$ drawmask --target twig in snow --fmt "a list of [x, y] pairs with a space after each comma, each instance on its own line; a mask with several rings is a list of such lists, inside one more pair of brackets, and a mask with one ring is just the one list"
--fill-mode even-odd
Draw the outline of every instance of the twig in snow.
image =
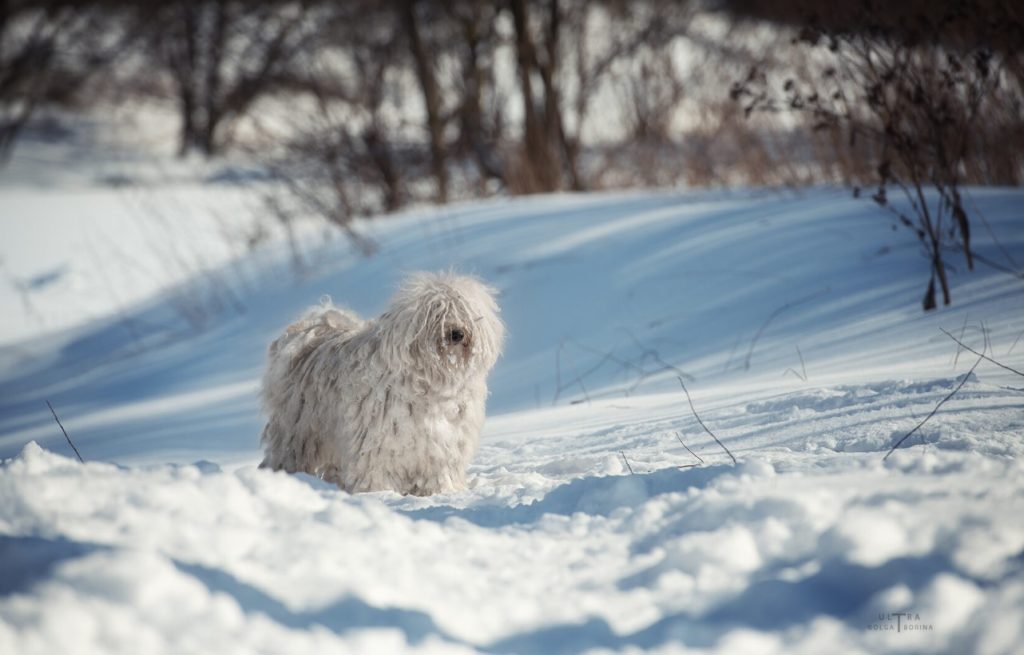
[[[644, 351], [637, 362], [632, 360], [617, 356], [614, 351], [602, 351], [570, 338], [563, 338], [556, 350], [556, 388], [551, 404], [556, 405], [563, 391], [577, 384], [582, 389], [585, 399], [572, 401], [572, 404], [591, 402], [592, 398], [619, 392], [621, 390], [612, 390], [592, 395], [586, 388], [584, 380], [603, 366], [609, 362], [619, 366], [624, 371], [632, 371], [636, 373], [636, 379], [621, 391], [628, 396], [641, 384], [652, 376], [665, 371], [671, 371], [684, 378], [691, 381], [695, 378], [664, 360], [656, 349], [646, 347], [626, 328], [619, 328], [626, 332], [638, 347]], [[569, 344], [581, 350], [602, 357], [589, 367], [581, 371], [576, 368], [567, 348]], [[563, 349], [576, 377], [563, 382], [562, 378], [561, 361]], [[646, 365], [649, 358], [659, 365], [658, 369], [648, 370]]]
[[[705, 464], [704, 460], [687, 446], [683, 441], [678, 431], [676, 433], [677, 438], [686, 450], [698, 460], [701, 464]], [[679, 468], [684, 468], [698, 466], [697, 464], [683, 465]]]
[[[562, 391], [570, 385], [563, 386], [561, 380], [561, 354], [567, 340], [563, 339], [560, 343], [556, 353], [556, 391], [552, 401], [552, 407], [556, 404]], [[583, 376], [580, 374], [573, 361], [570, 356], [569, 362], [576, 376], [573, 381], [579, 385], [583, 392], [585, 400], [588, 404], [591, 402], [589, 395], [583, 381]], [[587, 375], [605, 362], [602, 360], [597, 367], [596, 366], [583, 375]], [[574, 401], [570, 404], [576, 404], [580, 401]], [[565, 356], [569, 357], [567, 351]]]
[[46, 403], [69, 444], [74, 451], [80, 462], [84, 464], [84, 460], [76, 447], [70, 438], [67, 432], [62, 424], [50, 402], [47, 399]]
[[[960, 345], [965, 335], [968, 319], [968, 315], [965, 314], [965, 316], [960, 335], [960, 341], [957, 341]], [[962, 351], [961, 345], [958, 346], [954, 360], [953, 365], [954, 371], [956, 367], [958, 362], [958, 359]]]
[[832, 290], [829, 286], [825, 288], [801, 298], [787, 303], [777, 308], [773, 311], [759, 328], [752, 341], [745, 359], [744, 368], [749, 370], [753, 352], [760, 337], [769, 324], [782, 313], [787, 310], [804, 303], [808, 302], [826, 294]]
[[986, 228], [993, 241], [1015, 273], [1019, 267], [1017, 263], [1002, 243], [995, 233], [990, 223], [974, 202], [969, 192], [965, 189], [964, 194], [968, 199], [971, 204], [973, 210], [972, 215], [978, 217]]
[[618, 365], [624, 369], [633, 369], [642, 372], [642, 368], [631, 361], [622, 358], [615, 355], [614, 348], [610, 351], [603, 351], [587, 345], [573, 339], [567, 340], [580, 349], [587, 352], [598, 355], [602, 355], [601, 359], [583, 373], [583, 377], [587, 377], [609, 361]]
[[737, 334], [737, 336], [728, 358], [722, 372], [725, 373], [728, 369], [733, 359], [736, 350], [738, 346], [741, 339], [741, 335]]
[[729, 456], [732, 460], [734, 464], [737, 464], [737, 460], [729, 450], [704, 423], [699, 416], [694, 406], [689, 393], [681, 377], [677, 377], [678, 380], [686, 396], [694, 416], [703, 429], [708, 433]]
[[958, 344], [958, 348], [962, 348], [975, 354], [984, 359], [1018, 375], [1024, 376], [1024, 373], [1002, 363], [984, 354], [979, 352], [968, 346], [944, 329], [940, 328], [941, 331]]
[[589, 405], [591, 401], [581, 375], [575, 365], [574, 361], [566, 350], [566, 355], [569, 360], [569, 363], [572, 368], [573, 372], [576, 376], [575, 380], [579, 385], [584, 395], [585, 400]]
[[1009, 349], [1007, 350], [1006, 355], [1010, 354], [1024, 335], [1024, 331], [1021, 331], [1017, 336], [1013, 343], [1011, 345]]
[[963, 377], [960, 382], [947, 396], [943, 398], [921, 422], [894, 444], [883, 458], [883, 462], [905, 441], [916, 432], [938, 411], [940, 407], [957, 393], [971, 376], [973, 372], [983, 359], [987, 359], [982, 354], [968, 372]]
[[[693, 382], [695, 378], [664, 360], [657, 349], [650, 348], [640, 341], [631, 330], [625, 327], [620, 328], [641, 351], [641, 355], [639, 368], [641, 372], [640, 376], [633, 386], [627, 391], [627, 396], [649, 376], [665, 370], [669, 370], [676, 373], [677, 376], [685, 378]], [[655, 363], [659, 364], [662, 368], [651, 372], [646, 372], [644, 368], [644, 362], [648, 357], [652, 358]]]
[[633, 475], [634, 473], [633, 469], [631, 467], [624, 451], [620, 451], [620, 453], [628, 469], [630, 474]]
[[783, 375], [790, 372], [805, 382], [807, 381], [807, 376], [805, 364], [802, 353], [797, 345], [796, 350], [800, 359], [802, 374], [797, 372], [792, 368], [787, 368]]

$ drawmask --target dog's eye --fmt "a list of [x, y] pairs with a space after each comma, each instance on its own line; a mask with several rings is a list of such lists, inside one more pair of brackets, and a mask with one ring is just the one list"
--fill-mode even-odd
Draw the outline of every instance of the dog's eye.
[[449, 336], [451, 342], [458, 344], [464, 339], [465, 335], [461, 329], [455, 328], [450, 331]]

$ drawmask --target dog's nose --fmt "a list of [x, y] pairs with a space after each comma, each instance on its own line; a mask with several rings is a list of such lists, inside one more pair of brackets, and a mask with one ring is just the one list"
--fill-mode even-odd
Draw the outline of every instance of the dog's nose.
[[450, 338], [452, 342], [457, 344], [463, 341], [465, 335], [463, 331], [459, 329], [453, 329], [450, 334]]

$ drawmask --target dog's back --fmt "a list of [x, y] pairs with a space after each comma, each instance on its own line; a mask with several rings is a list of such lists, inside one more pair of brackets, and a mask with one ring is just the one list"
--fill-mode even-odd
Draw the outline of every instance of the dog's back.
[[353, 312], [344, 308], [337, 308], [329, 304], [324, 304], [308, 311], [298, 320], [287, 327], [283, 335], [270, 344], [269, 353], [272, 366], [275, 359], [281, 358], [291, 360], [308, 345], [323, 339], [327, 335], [360, 330], [364, 322]]
[[344, 308], [336, 308], [327, 301], [308, 311], [298, 320], [288, 326], [283, 334], [270, 344], [266, 370], [262, 379], [261, 399], [269, 419], [260, 438], [267, 456], [259, 466], [286, 470], [290, 472], [303, 471], [313, 474], [321, 474], [316, 464], [320, 458], [315, 452], [321, 444], [291, 443], [297, 427], [292, 422], [300, 420], [303, 398], [303, 386], [299, 370], [306, 359], [326, 340], [344, 340], [363, 329], [366, 322], [353, 312]]

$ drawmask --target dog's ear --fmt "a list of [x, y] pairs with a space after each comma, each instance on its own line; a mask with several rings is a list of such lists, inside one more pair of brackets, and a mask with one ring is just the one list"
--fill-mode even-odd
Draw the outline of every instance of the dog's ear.
[[505, 327], [500, 317], [500, 308], [497, 302], [498, 290], [473, 277], [460, 277], [458, 281], [460, 292], [466, 303], [466, 307], [475, 341], [479, 348], [478, 353], [484, 360], [488, 369], [492, 366], [503, 350], [505, 335]]
[[390, 363], [421, 370], [428, 363], [427, 359], [430, 355], [429, 345], [436, 336], [432, 335], [434, 319], [431, 314], [434, 300], [425, 289], [404, 285], [393, 298], [390, 307], [379, 319], [378, 331], [381, 341], [381, 350]]
[[403, 320], [405, 312], [394, 306], [380, 316], [377, 330], [380, 340], [380, 350], [386, 360], [390, 362], [404, 362], [409, 355], [404, 333], [403, 325], [408, 325], [408, 320]]

